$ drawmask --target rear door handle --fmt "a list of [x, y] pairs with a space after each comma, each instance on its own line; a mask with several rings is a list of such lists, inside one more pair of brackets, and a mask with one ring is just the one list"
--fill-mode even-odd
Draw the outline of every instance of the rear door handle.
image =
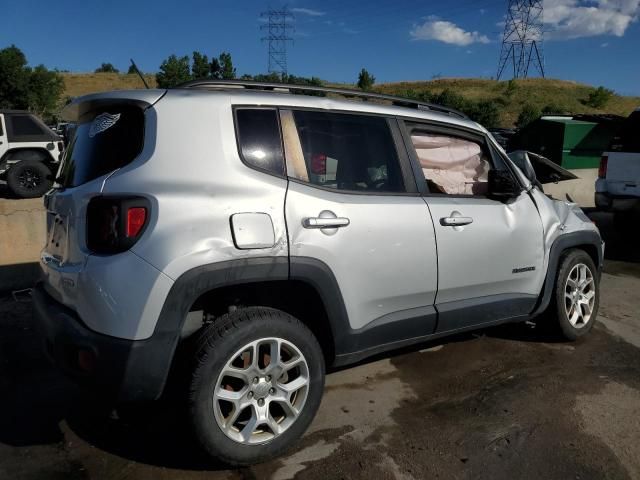
[[342, 217], [330, 218], [314, 217], [310, 217], [303, 220], [303, 224], [304, 228], [312, 229], [333, 228], [347, 227], [350, 223], [350, 219]]
[[443, 226], [462, 226], [467, 225], [473, 223], [473, 219], [471, 217], [455, 216], [450, 217], [444, 217], [440, 219], [440, 224]]

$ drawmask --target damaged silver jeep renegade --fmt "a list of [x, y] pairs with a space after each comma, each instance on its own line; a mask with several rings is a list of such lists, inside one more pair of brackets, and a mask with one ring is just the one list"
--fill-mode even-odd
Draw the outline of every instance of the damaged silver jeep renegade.
[[34, 292], [35, 315], [49, 356], [75, 379], [112, 394], [118, 402], [157, 400], [176, 376], [188, 397], [189, 416], [200, 445], [209, 455], [235, 465], [248, 465], [274, 457], [295, 443], [312, 421], [322, 398], [325, 368], [350, 364], [381, 352], [464, 331], [544, 316], [570, 341], [587, 334], [595, 322], [604, 245], [596, 227], [577, 206], [545, 196], [525, 155], [518, 168], [485, 129], [454, 110], [401, 98], [347, 90], [231, 81], [200, 81], [167, 90], [122, 91], [84, 96], [66, 107], [63, 117], [79, 125], [62, 161], [55, 186], [45, 197], [48, 235], [41, 257], [43, 279]]

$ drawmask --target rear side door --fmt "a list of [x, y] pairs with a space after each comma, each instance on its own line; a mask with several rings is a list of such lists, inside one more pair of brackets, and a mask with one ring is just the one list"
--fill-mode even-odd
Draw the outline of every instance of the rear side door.
[[405, 138], [418, 175], [424, 179], [424, 197], [433, 218], [437, 241], [439, 273], [436, 306], [439, 313], [438, 331], [449, 331], [531, 313], [538, 296], [544, 277], [543, 266], [544, 256], [542, 223], [534, 202], [524, 189], [517, 197], [505, 202], [492, 199], [488, 194], [488, 172], [492, 169], [508, 170], [508, 166], [484, 135], [478, 132], [419, 123], [402, 122]]
[[4, 115], [0, 114], [0, 161], [8, 149], [8, 141], [6, 133], [6, 127], [4, 121]]
[[[289, 181], [285, 210], [289, 236], [291, 269], [295, 271], [297, 263], [309, 259], [322, 262], [333, 274], [341, 292], [349, 321], [345, 334], [338, 338], [338, 347], [354, 351], [430, 334], [435, 329], [435, 311], [433, 306], [437, 284], [437, 262], [434, 229], [427, 207], [417, 190], [404, 147], [396, 121], [379, 116], [335, 112], [285, 109], [280, 111]], [[344, 336], [358, 338], [355, 343], [345, 340]], [[339, 302], [340, 298], [331, 298], [330, 302]]]

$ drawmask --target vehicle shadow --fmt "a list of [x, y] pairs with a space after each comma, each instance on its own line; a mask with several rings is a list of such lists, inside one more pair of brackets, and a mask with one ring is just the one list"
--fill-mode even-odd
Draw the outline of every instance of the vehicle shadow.
[[[196, 444], [187, 426], [184, 404], [175, 398], [168, 398], [152, 404], [120, 406], [115, 410], [109, 402], [76, 386], [50, 365], [44, 354], [34, 328], [29, 298], [17, 303], [11, 298], [0, 299], [0, 443], [14, 447], [26, 447], [35, 452], [43, 445], [58, 445], [69, 442], [77, 443], [76, 437], [102, 452], [101, 463], [131, 461], [152, 466], [191, 471], [213, 471], [227, 469], [226, 465], [214, 462], [204, 455]], [[527, 342], [556, 342], [560, 339], [551, 337], [530, 325], [521, 324], [502, 326], [428, 342], [375, 357], [360, 363], [370, 363], [382, 358], [388, 358], [440, 345], [472, 341], [479, 336], [485, 335]], [[86, 449], [74, 450], [72, 456], [87, 455]], [[81, 463], [90, 458], [74, 458]], [[104, 453], [114, 456], [112, 461]]]
[[605, 260], [640, 263], [640, 228], [631, 229], [627, 232], [623, 232], [615, 228], [613, 221], [613, 214], [593, 210], [586, 213], [598, 227], [605, 243]]
[[88, 444], [117, 457], [145, 464], [174, 469], [209, 471], [225, 469], [225, 465], [215, 463], [203, 454], [194, 441], [187, 427], [183, 405], [176, 401], [168, 400], [147, 404], [121, 406], [114, 410], [113, 405], [102, 398], [77, 386], [54, 367], [46, 357], [33, 323], [30, 298], [23, 296], [17, 302], [10, 296], [0, 297], [0, 446], [28, 447], [31, 455], [36, 454], [44, 446], [59, 446], [72, 440], [75, 435]]
[[17, 198], [4, 182], [0, 181], [0, 199], [17, 199]]

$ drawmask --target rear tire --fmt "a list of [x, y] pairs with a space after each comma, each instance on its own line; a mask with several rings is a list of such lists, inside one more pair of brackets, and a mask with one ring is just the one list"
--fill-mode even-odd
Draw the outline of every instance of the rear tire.
[[555, 313], [556, 325], [562, 336], [568, 340], [573, 341], [585, 335], [592, 329], [596, 319], [599, 305], [599, 276], [595, 265], [592, 259], [584, 250], [573, 249], [566, 252], [561, 258], [556, 280], [552, 302], [550, 306], [550, 313]]
[[205, 329], [196, 345], [189, 399], [189, 415], [196, 438], [209, 455], [230, 465], [241, 466], [263, 462], [279, 455], [292, 446], [310, 424], [320, 404], [324, 383], [324, 360], [321, 348], [311, 331], [297, 319], [281, 311], [264, 307], [248, 307], [225, 315]]
[[11, 191], [20, 198], [34, 198], [43, 196], [52, 186], [52, 181], [50, 180], [51, 172], [47, 166], [40, 161], [34, 160], [23, 160], [11, 166], [7, 173], [7, 183]]

